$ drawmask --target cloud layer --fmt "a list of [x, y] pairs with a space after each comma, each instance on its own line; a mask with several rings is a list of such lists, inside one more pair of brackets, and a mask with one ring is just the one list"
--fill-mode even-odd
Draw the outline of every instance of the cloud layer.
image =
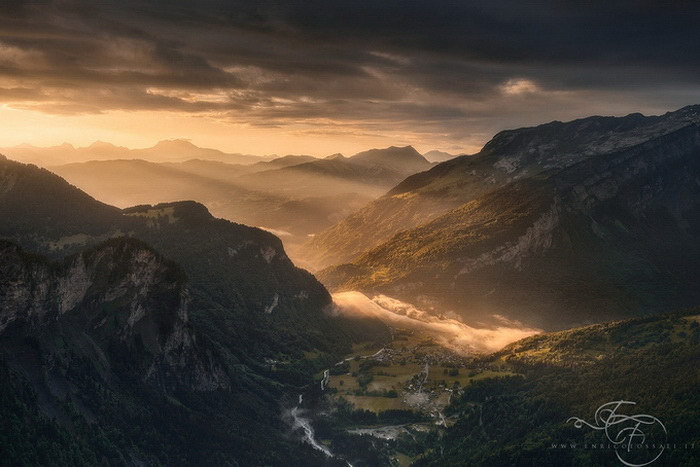
[[495, 130], [557, 118], [571, 118], [592, 113], [618, 113], [667, 110], [700, 100], [700, 36], [697, 31], [700, 9], [696, 2], [609, 1], [595, 5], [564, 1], [536, 2], [500, 1], [398, 1], [364, 2], [339, 0], [275, 1], [100, 1], [53, 0], [24, 2], [14, 0], [0, 5], [0, 102], [17, 109], [69, 115], [126, 110], [168, 111], [207, 117], [220, 122], [344, 137], [379, 134], [409, 135], [416, 140], [444, 141], [443, 147], [460, 148], [488, 138]]
[[376, 296], [371, 299], [360, 292], [344, 292], [332, 294], [338, 313], [350, 316], [367, 316], [379, 319], [394, 328], [419, 331], [424, 334], [433, 338], [439, 344], [460, 353], [469, 354], [498, 351], [512, 342], [537, 334], [541, 331], [519, 326], [512, 322], [507, 326], [501, 326], [490, 328], [475, 328], [453, 319], [436, 317], [409, 304], [383, 295]]

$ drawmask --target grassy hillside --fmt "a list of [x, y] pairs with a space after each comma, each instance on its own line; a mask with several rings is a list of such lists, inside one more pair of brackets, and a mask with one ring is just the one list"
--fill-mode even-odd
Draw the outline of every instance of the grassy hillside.
[[[497, 368], [508, 368], [522, 376], [474, 381], [445, 413], [457, 418], [457, 422], [417, 460], [417, 465], [490, 465], [494, 466], [531, 465], [621, 465], [612, 449], [591, 449], [590, 444], [609, 443], [602, 432], [586, 428], [576, 428], [569, 418], [577, 416], [592, 423], [595, 410], [606, 402], [623, 400], [637, 403], [617, 413], [629, 414], [650, 414], [661, 420], [667, 429], [670, 446], [661, 455], [657, 465], [696, 465], [700, 460], [700, 367], [700, 309], [669, 315], [610, 323], [531, 337], [513, 344], [502, 351], [483, 359], [481, 364]], [[621, 454], [628, 460], [641, 463], [658, 455], [658, 449], [649, 448]]]

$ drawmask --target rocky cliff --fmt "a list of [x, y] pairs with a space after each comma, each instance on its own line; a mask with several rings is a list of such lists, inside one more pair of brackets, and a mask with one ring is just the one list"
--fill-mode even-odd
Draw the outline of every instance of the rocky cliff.
[[[0, 335], [4, 343], [19, 335], [32, 337], [44, 359], [55, 360], [70, 354], [73, 359], [79, 355], [94, 362], [104, 373], [126, 371], [128, 375], [144, 383], [166, 389], [176, 388], [199, 391], [209, 391], [225, 388], [230, 384], [221, 366], [199, 345], [188, 316], [189, 295], [182, 269], [137, 240], [121, 238], [109, 241], [59, 262], [52, 262], [42, 257], [26, 253], [16, 244], [4, 241], [0, 243]], [[12, 362], [14, 357], [4, 346], [0, 351]], [[56, 346], [56, 339], [62, 339], [62, 345]], [[26, 371], [31, 372], [36, 369], [27, 366]]]

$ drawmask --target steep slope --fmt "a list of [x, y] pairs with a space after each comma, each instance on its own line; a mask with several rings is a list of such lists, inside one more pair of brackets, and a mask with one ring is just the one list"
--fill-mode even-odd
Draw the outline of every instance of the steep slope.
[[[0, 195], [0, 213], [4, 216], [0, 228], [0, 236], [11, 239], [37, 252], [60, 257], [108, 238], [126, 234], [144, 240], [184, 267], [193, 284], [193, 300], [200, 291], [202, 300], [211, 301], [211, 312], [222, 319], [215, 310], [244, 314], [231, 332], [241, 334], [241, 339], [252, 339], [256, 335], [265, 336], [264, 340], [248, 347], [236, 344], [236, 351], [260, 354], [294, 349], [294, 355], [301, 355], [305, 348], [323, 343], [327, 350], [337, 350], [348, 343], [347, 337], [341, 338], [332, 319], [322, 311], [330, 302], [330, 297], [321, 284], [305, 271], [296, 268], [287, 255], [279, 239], [266, 231], [214, 218], [203, 205], [193, 202], [167, 203], [155, 206], [143, 205], [122, 212], [94, 200], [59, 177], [43, 169], [4, 160], [0, 162], [4, 190]], [[92, 215], [104, 209], [110, 216]], [[281, 341], [275, 333], [280, 333], [287, 338]], [[47, 220], [51, 222], [52, 228], [44, 227]], [[64, 205], [73, 208], [66, 212]], [[266, 349], [268, 344], [277, 350]], [[246, 334], [251, 328], [257, 331]]]
[[190, 327], [188, 313], [189, 295], [185, 285], [185, 275], [179, 266], [167, 260], [146, 245], [133, 239], [120, 238], [108, 241], [54, 265], [44, 258], [27, 254], [18, 245], [5, 241], [0, 242], [0, 286], [2, 299], [0, 331], [6, 337], [19, 331], [33, 337], [54, 331], [63, 334], [76, 349], [86, 344], [94, 347], [81, 349], [107, 359], [105, 366], [130, 372], [135, 379], [168, 388], [182, 386], [200, 390], [215, 390], [229, 384], [221, 369], [214, 367], [205, 354], [198, 355], [196, 340]]
[[[696, 389], [700, 381], [697, 361], [700, 357], [700, 317], [697, 310], [664, 316], [611, 323], [532, 337], [518, 342], [477, 363], [484, 368], [494, 367], [511, 369], [519, 376], [482, 380], [467, 387], [461, 397], [455, 399], [446, 416], [456, 417], [456, 423], [434, 444], [429, 442], [426, 451], [415, 464], [421, 466], [470, 465], [622, 465], [621, 458], [629, 465], [642, 465], [659, 458], [653, 465], [696, 465], [699, 460], [700, 429], [696, 421], [700, 415], [700, 400]], [[608, 431], [595, 430], [584, 424], [578, 429], [573, 423], [577, 417], [597, 426], [605, 425], [606, 413], [594, 418], [597, 408], [615, 401], [628, 401], [636, 404], [624, 404], [616, 412], [619, 416]], [[647, 420], [641, 427], [646, 439], [640, 443], [628, 436], [636, 422], [623, 416], [646, 414], [658, 418], [668, 433]], [[634, 443], [633, 449], [612, 445], [615, 439]]]
[[[421, 226], [401, 232], [348, 265], [333, 268], [321, 274], [323, 282], [335, 288], [378, 292], [441, 310], [453, 310], [469, 320], [487, 319], [494, 314], [522, 320], [529, 324], [551, 329], [648, 312], [657, 312], [700, 302], [700, 291], [692, 278], [700, 271], [699, 225], [700, 213], [700, 185], [696, 176], [700, 171], [700, 126], [690, 122], [681, 128], [628, 149], [601, 155], [569, 157], [581, 162], [552, 163], [533, 175], [523, 176], [485, 193]], [[536, 171], [526, 163], [518, 171]], [[537, 161], [556, 160], [545, 155]], [[409, 179], [403, 185], [416, 182]]]
[[[4, 421], [0, 438], [8, 437], [13, 443], [2, 443], [3, 459], [9, 463], [51, 463], [136, 465], [151, 464], [246, 464], [264, 462], [281, 465], [291, 460], [315, 459], [312, 450], [285, 438], [286, 428], [279, 419], [278, 401], [285, 396], [281, 388], [230, 363], [211, 341], [196, 330], [188, 318], [193, 306], [183, 270], [138, 240], [121, 238], [108, 241], [57, 263], [22, 251], [16, 244], [0, 241], [0, 370], [2, 374], [0, 408]], [[276, 445], [261, 453], [258, 444], [264, 439], [276, 441]]]
[[476, 155], [459, 157], [440, 164], [427, 171], [409, 177], [385, 195], [318, 235], [302, 250], [310, 262], [318, 267], [347, 262], [387, 240], [400, 231], [420, 226], [461, 205], [517, 180], [547, 171], [566, 168], [596, 155], [613, 152], [634, 146], [700, 121], [700, 108], [692, 106], [660, 116], [646, 117], [640, 114], [632, 114], [625, 117], [591, 117], [566, 123], [554, 122], [535, 127], [504, 131], [498, 134]]
[[68, 242], [74, 240], [78, 241], [82, 235], [95, 236], [105, 232], [117, 230], [123, 220], [119, 209], [97, 201], [85, 193], [72, 187], [47, 170], [10, 161], [0, 154], [0, 236], [22, 236], [27, 244], [40, 241], [44, 238], [61, 238]]
[[[322, 350], [337, 354], [346, 351], [352, 334], [343, 321], [326, 314], [332, 300], [324, 288], [309, 272], [296, 268], [287, 255], [280, 240], [268, 232], [212, 217], [202, 205], [192, 202], [181, 202], [150, 206], [141, 206], [125, 210], [126, 217], [140, 220], [134, 231], [134, 235], [146, 241], [167, 256], [181, 263], [192, 281], [193, 299], [200, 311], [192, 319], [205, 328], [210, 335], [241, 358], [254, 364], [268, 358], [289, 362], [303, 357], [305, 351]], [[286, 377], [284, 364], [275, 369]]]

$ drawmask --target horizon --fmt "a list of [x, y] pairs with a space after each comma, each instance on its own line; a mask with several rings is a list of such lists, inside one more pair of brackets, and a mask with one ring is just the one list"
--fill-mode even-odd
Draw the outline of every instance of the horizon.
[[[155, 5], [144, 2], [102, 2], [96, 5], [76, 0], [65, 5], [51, 2], [44, 6], [18, 0], [0, 11], [0, 66], [1, 147], [29, 144], [46, 147], [68, 142], [82, 147], [97, 139], [132, 148], [146, 147], [153, 141], [185, 137], [199, 146], [246, 154], [352, 154], [365, 148], [411, 145], [422, 151], [433, 149], [457, 154], [477, 152], [496, 132], [554, 120], [565, 121], [592, 115], [660, 114], [700, 100], [700, 87], [696, 79], [697, 38], [693, 27], [700, 13], [692, 8], [676, 9], [647, 4], [626, 8], [624, 3], [581, 7], [569, 4], [524, 6], [510, 1], [486, 5], [466, 2], [359, 4], [342, 0], [296, 4], [266, 0], [256, 3], [207, 1], [197, 5], [179, 2]], [[492, 39], [492, 31], [508, 32]]]
[[[328, 154], [279, 153], [268, 154], [253, 154], [236, 151], [227, 151], [219, 148], [200, 146], [185, 138], [175, 138], [156, 141], [150, 145], [141, 147], [130, 147], [117, 144], [107, 141], [97, 140], [85, 145], [79, 145], [65, 141], [59, 144], [47, 146], [39, 146], [26, 142], [11, 146], [0, 146], [0, 150], [10, 150], [14, 149], [25, 150], [36, 150], [41, 151], [63, 149], [79, 151], [92, 149], [97, 152], [100, 146], [107, 146], [112, 149], [138, 152], [154, 149], [163, 143], [185, 143], [199, 150], [208, 150], [220, 152], [224, 155], [258, 158], [262, 161], [269, 161], [291, 156], [309, 156], [320, 159], [338, 155], [348, 158], [367, 151], [376, 150], [385, 150], [395, 148], [413, 148], [423, 156], [431, 152], [440, 152], [448, 154], [448, 152], [432, 149], [421, 151], [411, 145], [393, 145], [382, 147], [367, 147], [349, 154], [340, 152]], [[173, 161], [170, 159], [156, 160], [157, 158], [144, 158], [143, 155], [135, 154], [137, 157], [126, 159], [117, 154], [114, 159], [102, 159], [76, 160], [71, 162], [86, 162], [120, 160], [142, 160], [156, 163]], [[204, 157], [193, 154], [191, 159], [188, 155], [186, 160], [208, 160]], [[466, 153], [451, 153], [452, 156], [469, 155]], [[12, 156], [7, 154], [1, 154], [7, 156]]]
[[700, 465], [700, 287], [700, 2], [603, 1], [307, 0], [7, 0], [0, 3], [0, 381], [0, 452], [7, 465], [358, 466], [377, 467], [621, 465]]
[[337, 154], [341, 154], [347, 157], [372, 149], [387, 149], [391, 147], [404, 147], [409, 146], [415, 149], [422, 155], [434, 151], [448, 153], [455, 156], [477, 154], [498, 132], [539, 126], [557, 122], [566, 123], [586, 118], [603, 117], [623, 117], [636, 114], [641, 114], [646, 117], [653, 117], [660, 116], [686, 108], [700, 105], [700, 104], [688, 103], [681, 106], [652, 113], [636, 111], [626, 112], [619, 114], [598, 114], [584, 115], [566, 120], [555, 119], [537, 122], [519, 127], [505, 127], [498, 130], [477, 146], [473, 147], [471, 151], [455, 151], [438, 147], [410, 144], [392, 144], [386, 141], [384, 146], [358, 146], [350, 152], [337, 151], [331, 152], [288, 152], [256, 153], [239, 150], [232, 146], [218, 147], [204, 143], [199, 143], [188, 137], [169, 137], [135, 145], [121, 144], [117, 142], [98, 139], [94, 140], [87, 140], [83, 143], [63, 140], [55, 143], [43, 145], [27, 141], [10, 145], [0, 144], [0, 149], [15, 149], [30, 148], [43, 150], [59, 148], [66, 146], [77, 150], [90, 148], [100, 144], [104, 144], [116, 148], [134, 151], [156, 148], [160, 143], [177, 142], [189, 143], [200, 149], [209, 149], [231, 154], [257, 157], [263, 159], [268, 159], [296, 155], [308, 155], [318, 158], [322, 158]]

